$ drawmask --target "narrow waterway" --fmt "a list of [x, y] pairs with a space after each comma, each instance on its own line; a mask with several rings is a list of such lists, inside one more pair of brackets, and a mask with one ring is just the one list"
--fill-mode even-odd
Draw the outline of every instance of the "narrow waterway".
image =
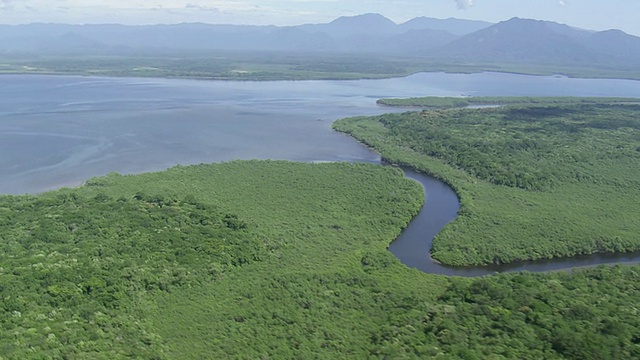
[[425, 204], [419, 213], [397, 239], [389, 246], [389, 250], [403, 263], [408, 266], [432, 274], [473, 277], [505, 272], [527, 271], [534, 272], [541, 272], [562, 270], [606, 264], [633, 264], [640, 263], [640, 252], [621, 254], [602, 254], [547, 260], [533, 261], [482, 267], [455, 267], [445, 266], [434, 261], [429, 255], [433, 239], [442, 228], [457, 217], [457, 212], [460, 206], [457, 195], [449, 186], [432, 177], [407, 168], [403, 168], [407, 177], [417, 181], [423, 186], [425, 198]]

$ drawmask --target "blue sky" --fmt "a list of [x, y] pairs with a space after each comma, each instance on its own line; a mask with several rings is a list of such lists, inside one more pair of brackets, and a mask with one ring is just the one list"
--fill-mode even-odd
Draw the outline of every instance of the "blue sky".
[[199, 22], [213, 23], [294, 25], [308, 23], [328, 22], [340, 16], [348, 16], [372, 12], [379, 13], [399, 23], [418, 16], [441, 18], [453, 17], [497, 22], [514, 17], [530, 18], [555, 21], [586, 29], [601, 30], [615, 28], [640, 36], [640, 1], [636, 0], [395, 0], [301, 0], [297, 1], [277, 0], [254, 1], [248, 0], [45, 0], [0, 0], [0, 23], [8, 24], [42, 22], [151, 24], [156, 23]]

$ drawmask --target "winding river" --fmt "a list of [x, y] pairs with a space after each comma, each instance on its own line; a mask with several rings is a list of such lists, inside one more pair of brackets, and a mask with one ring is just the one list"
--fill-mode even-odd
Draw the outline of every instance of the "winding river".
[[406, 176], [419, 182], [423, 187], [425, 195], [425, 205], [399, 237], [390, 245], [389, 250], [401, 261], [406, 265], [428, 273], [455, 276], [475, 277], [494, 274], [500, 272], [514, 272], [519, 271], [542, 272], [560, 270], [567, 270], [575, 268], [618, 263], [635, 264], [640, 262], [640, 252], [621, 254], [600, 254], [548, 260], [534, 261], [479, 267], [451, 267], [440, 264], [432, 260], [428, 254], [433, 239], [444, 226], [456, 218], [459, 207], [458, 197], [449, 186], [430, 176], [405, 168], [404, 170]]
[[[385, 97], [444, 96], [597, 96], [640, 97], [640, 81], [600, 79], [578, 79], [491, 73], [467, 74], [425, 73], [395, 79], [346, 81], [295, 81], [249, 82], [27, 75], [0, 75], [0, 194], [36, 193], [67, 186], [77, 186], [88, 178], [115, 171], [124, 174], [162, 170], [171, 166], [226, 161], [234, 159], [277, 159], [297, 161], [362, 161], [380, 163], [380, 156], [347, 136], [331, 131], [331, 123], [338, 118], [405, 110], [377, 106], [374, 100]], [[457, 197], [449, 187], [429, 177], [406, 170], [407, 176], [420, 181], [428, 195], [426, 205], [405, 231], [389, 248], [403, 263], [429, 273], [466, 276], [479, 276], [501, 271], [544, 271], [615, 262], [637, 262], [639, 255], [594, 256], [482, 268], [450, 268], [433, 263], [428, 256], [431, 240], [443, 226], [455, 218], [458, 207]]]

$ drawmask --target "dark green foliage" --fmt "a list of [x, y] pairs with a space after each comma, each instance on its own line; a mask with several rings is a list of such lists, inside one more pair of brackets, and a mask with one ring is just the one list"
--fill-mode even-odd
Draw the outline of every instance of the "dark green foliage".
[[[576, 175], [583, 171], [583, 161], [589, 161], [583, 151], [588, 147], [594, 154], [588, 156], [597, 160], [609, 157], [639, 159], [633, 150], [633, 145], [640, 141], [640, 134], [628, 133], [627, 129], [640, 130], [639, 112], [637, 106], [612, 107], [595, 105], [561, 106], [509, 107], [502, 109], [443, 111], [424, 111], [420, 113], [390, 114], [381, 117], [380, 122], [390, 131], [389, 135], [401, 140], [403, 144], [422, 154], [437, 158], [478, 178], [499, 185], [537, 190], [547, 189], [560, 182], [574, 182]], [[577, 179], [584, 181], [584, 177]]]
[[237, 231], [239, 219], [231, 214], [224, 214], [209, 205], [181, 201], [175, 197], [138, 194], [132, 198], [124, 197], [116, 199], [102, 193], [88, 198], [72, 192], [43, 197], [0, 197], [3, 221], [0, 225], [0, 238], [2, 242], [2, 260], [0, 264], [0, 293], [3, 330], [0, 336], [0, 354], [18, 358], [34, 351], [54, 357], [98, 356], [93, 352], [100, 352], [100, 357], [117, 356], [152, 357], [162, 355], [162, 348], [153, 338], [157, 337], [144, 328], [134, 310], [140, 299], [157, 291], [166, 292], [215, 280], [219, 274], [210, 269], [221, 271], [259, 258], [258, 254], [247, 258], [256, 248], [248, 233]]
[[[569, 359], [631, 359], [640, 356], [638, 341], [640, 322], [635, 314], [634, 305], [639, 294], [635, 284], [640, 280], [637, 268], [621, 267], [600, 267], [591, 269], [578, 270], [573, 273], [532, 274], [528, 273], [503, 275], [491, 278], [483, 278], [464, 283], [452, 278], [449, 288], [439, 297], [440, 305], [433, 307], [423, 323], [423, 329], [437, 338], [450, 353], [470, 348], [480, 359], [492, 354], [512, 358], [520, 358], [521, 350], [536, 358], [561, 357]], [[455, 342], [447, 341], [455, 335]]]
[[[552, 102], [545, 98], [538, 100], [545, 105], [516, 105], [499, 108], [435, 110], [346, 119], [335, 123], [334, 128], [348, 133], [376, 149], [391, 162], [408, 165], [432, 174], [450, 184], [461, 198], [461, 208], [458, 219], [444, 229], [433, 242], [432, 256], [445, 263], [456, 265], [503, 263], [606, 252], [624, 252], [640, 250], [640, 223], [630, 219], [640, 211], [640, 156], [636, 148], [640, 140], [640, 108], [635, 104], [614, 104], [591, 99], [569, 99], [566, 104], [547, 105]], [[535, 98], [525, 98], [524, 102], [534, 103]]]
[[[638, 328], [640, 324], [635, 309], [638, 304], [637, 267], [605, 267], [569, 273], [539, 274], [511, 274], [478, 279], [451, 278], [447, 280], [403, 269], [392, 261], [386, 264], [382, 253], [365, 254], [364, 273], [352, 266], [326, 271], [310, 270], [296, 271], [294, 267], [272, 268], [264, 277], [252, 271], [250, 279], [237, 277], [221, 286], [162, 295], [160, 311], [163, 315], [172, 310], [183, 317], [177, 322], [156, 314], [156, 324], [167, 333], [179, 333], [183, 339], [170, 341], [174, 356], [244, 358], [416, 358], [467, 358], [472, 359], [501, 358], [632, 359], [640, 355]], [[201, 303], [198, 294], [204, 291], [209, 303]], [[197, 338], [198, 349], [187, 348]]]

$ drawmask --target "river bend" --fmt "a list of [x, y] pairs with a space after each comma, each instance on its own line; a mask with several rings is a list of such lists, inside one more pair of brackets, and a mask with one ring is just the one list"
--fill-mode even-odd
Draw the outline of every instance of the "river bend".
[[633, 264], [640, 263], [640, 252], [621, 254], [598, 254], [546, 260], [532, 261], [480, 267], [453, 267], [440, 264], [431, 259], [429, 252], [434, 238], [444, 226], [455, 219], [460, 205], [456, 194], [448, 185], [432, 177], [407, 168], [403, 168], [407, 177], [417, 181], [423, 186], [425, 198], [425, 204], [419, 213], [410, 223], [396, 240], [390, 244], [389, 249], [401, 262], [410, 267], [418, 269], [426, 273], [454, 276], [476, 277], [503, 272], [515, 272], [520, 271], [541, 272], [563, 270], [607, 264]]

